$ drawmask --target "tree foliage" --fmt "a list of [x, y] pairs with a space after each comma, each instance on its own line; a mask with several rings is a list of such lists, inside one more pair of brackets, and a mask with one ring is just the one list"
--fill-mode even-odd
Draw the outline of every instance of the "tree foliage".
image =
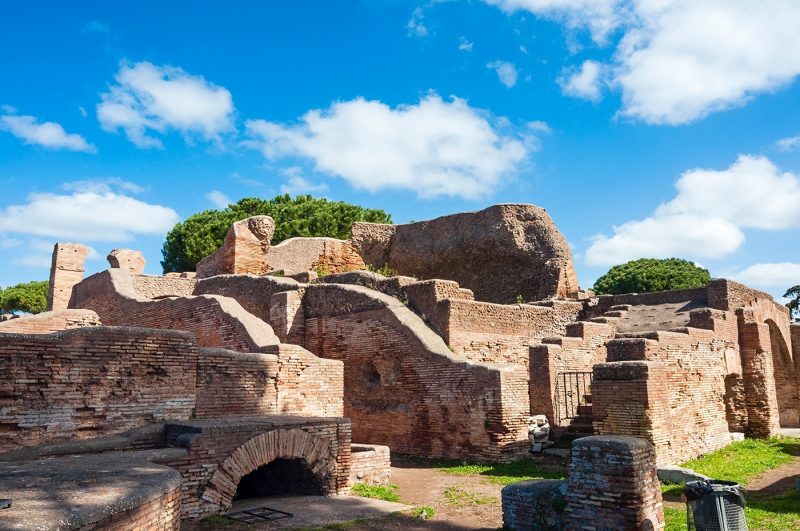
[[787, 304], [794, 319], [796, 321], [800, 322], [800, 284], [790, 287], [782, 297], [790, 298], [789, 304]]
[[0, 313], [18, 313], [23, 312], [35, 314], [45, 311], [47, 306], [47, 294], [49, 286], [48, 281], [33, 281], [26, 283], [21, 283], [4, 289], [0, 288]]
[[351, 225], [355, 220], [379, 223], [391, 223], [391, 216], [381, 209], [369, 209], [343, 202], [336, 202], [301, 194], [293, 198], [286, 194], [267, 200], [246, 197], [222, 210], [209, 210], [198, 213], [175, 225], [167, 235], [162, 248], [162, 265], [164, 272], [194, 271], [198, 262], [215, 251], [223, 242], [226, 233], [232, 223], [256, 215], [269, 215], [274, 219], [276, 227], [272, 243], [275, 244], [288, 238], [322, 236], [343, 239], [349, 238]]
[[668, 259], [642, 259], [630, 261], [613, 267], [596, 281], [592, 289], [596, 294], [642, 293], [687, 288], [700, 287], [708, 284], [711, 278], [708, 270], [700, 267], [689, 261], [676, 258]]

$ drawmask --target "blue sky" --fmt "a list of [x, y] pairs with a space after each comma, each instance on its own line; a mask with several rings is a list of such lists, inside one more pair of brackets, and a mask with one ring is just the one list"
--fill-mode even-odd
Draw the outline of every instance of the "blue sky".
[[790, 0], [530, 0], [442, 1], [356, 0], [349, 2], [137, 2], [135, 9], [107, 2], [15, 2], [4, 4], [0, 43], [0, 251], [0, 285], [46, 278], [54, 241], [81, 241], [97, 251], [87, 264], [89, 271], [104, 269], [106, 252], [118, 246], [143, 250], [151, 273], [158, 273], [162, 238], [176, 220], [242, 197], [305, 192], [387, 210], [397, 222], [420, 220], [503, 202], [526, 202], [546, 207], [573, 247], [581, 284], [588, 287], [612, 265], [637, 257], [683, 257], [702, 263], [715, 276], [735, 277], [777, 295], [800, 280], [800, 45], [800, 4]]

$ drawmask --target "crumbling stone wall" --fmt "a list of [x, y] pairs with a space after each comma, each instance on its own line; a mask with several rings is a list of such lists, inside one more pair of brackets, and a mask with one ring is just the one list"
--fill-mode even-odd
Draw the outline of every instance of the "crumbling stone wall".
[[85, 258], [89, 253], [88, 246], [72, 243], [58, 243], [54, 245], [49, 283], [49, 289], [47, 297], [47, 310], [57, 310], [66, 309], [69, 305], [73, 287], [83, 279]]
[[478, 212], [462, 213], [441, 217], [434, 220], [403, 225], [380, 225], [358, 222], [353, 224], [351, 241], [366, 263], [378, 266], [387, 265], [398, 274], [423, 279], [438, 278], [457, 281], [461, 286], [472, 290], [477, 300], [500, 303], [512, 303], [520, 296], [527, 300], [542, 300], [557, 296], [566, 296], [579, 290], [577, 279], [572, 260], [572, 253], [566, 241], [544, 209], [532, 205], [507, 204], [493, 206]]
[[227, 233], [221, 247], [198, 263], [196, 269], [197, 277], [202, 278], [222, 274], [253, 274], [258, 275], [266, 273], [267, 269], [264, 259], [266, 251], [274, 234], [275, 227], [273, 219], [268, 216], [255, 216], [233, 223]]
[[319, 356], [343, 361], [345, 373], [345, 415], [352, 420], [354, 437], [359, 442], [388, 445], [393, 451], [433, 457], [474, 458], [493, 460], [511, 459], [527, 450], [528, 378], [524, 365], [498, 365], [473, 362], [450, 351], [439, 337], [423, 324], [420, 318], [395, 299], [361, 287], [322, 284], [308, 286], [303, 301], [305, 312], [305, 347]]
[[356, 483], [363, 483], [369, 485], [385, 486], [389, 484], [391, 472], [390, 451], [388, 446], [377, 445], [351, 444], [351, 455], [350, 486]]
[[361, 257], [354, 249], [350, 242], [333, 238], [317, 237], [291, 238], [267, 249], [265, 259], [268, 271], [282, 270], [286, 274], [292, 274], [313, 271], [322, 275], [366, 269], [366, 267]]
[[273, 294], [300, 289], [300, 284], [294, 279], [269, 276], [242, 275], [219, 275], [197, 280], [193, 295], [218, 295], [234, 299], [248, 312], [271, 324], [269, 301]]
[[60, 439], [80, 439], [118, 432], [162, 419], [190, 417], [195, 407], [197, 352], [192, 336], [184, 332], [131, 328], [102, 327], [73, 329], [45, 335], [0, 334], [0, 452]]
[[134, 274], [143, 274], [146, 263], [146, 261], [142, 253], [138, 250], [124, 249], [113, 249], [106, 258], [112, 268], [120, 268], [125, 269]]
[[131, 276], [133, 284], [133, 289], [138, 297], [149, 299], [156, 299], [170, 297], [177, 297], [193, 295], [198, 282], [193, 278], [173, 277], [135, 274]]
[[45, 312], [39, 314], [19, 317], [11, 320], [0, 322], [0, 334], [6, 333], [25, 334], [41, 334], [54, 332], [67, 329], [94, 326], [99, 326], [101, 322], [97, 314], [90, 310], [65, 309]]

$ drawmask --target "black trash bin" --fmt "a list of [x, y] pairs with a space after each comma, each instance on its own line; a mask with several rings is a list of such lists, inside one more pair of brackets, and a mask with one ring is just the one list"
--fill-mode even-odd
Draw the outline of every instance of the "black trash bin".
[[748, 529], [744, 512], [745, 503], [744, 490], [738, 483], [722, 480], [703, 480], [687, 482], [683, 493], [687, 506], [687, 528], [691, 531], [744, 531]]

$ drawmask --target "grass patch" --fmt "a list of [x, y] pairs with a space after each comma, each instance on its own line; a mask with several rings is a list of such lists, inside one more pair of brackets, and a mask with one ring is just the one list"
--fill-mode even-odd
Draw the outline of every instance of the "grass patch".
[[418, 506], [409, 511], [410, 515], [416, 518], [426, 519], [431, 519], [435, 516], [436, 512], [434, 508], [426, 506]]
[[494, 483], [504, 485], [520, 481], [535, 479], [564, 479], [566, 475], [565, 470], [555, 470], [542, 468], [529, 458], [511, 463], [489, 464], [484, 464], [454, 461], [436, 461], [436, 468], [443, 472], [456, 475], [477, 475], [485, 477]]
[[374, 486], [361, 483], [356, 483], [351, 488], [351, 492], [361, 497], [377, 499], [392, 502], [400, 502], [400, 498], [396, 491], [398, 487], [397, 485], [391, 484], [387, 486]]
[[239, 522], [220, 514], [213, 514], [200, 519], [199, 521], [203, 528], [212, 529], [225, 529], [238, 527], [242, 527], [243, 523], [247, 528], [251, 525], [244, 522]]
[[463, 507], [495, 504], [499, 501], [497, 498], [489, 497], [483, 497], [479, 496], [474, 493], [458, 487], [452, 486], [445, 489], [443, 493], [445, 501], [448, 505], [461, 508]]
[[[793, 460], [795, 456], [800, 455], [800, 438], [790, 437], [782, 437], [765, 440], [753, 439], [747, 439], [733, 443], [726, 447], [696, 459], [689, 460], [681, 465], [712, 478], [733, 481], [743, 485], [755, 477], [767, 471], [778, 467]], [[684, 484], [675, 484], [663, 483], [661, 487], [662, 493], [666, 496], [680, 497], [683, 491]]]
[[[745, 513], [749, 529], [753, 531], [783, 531], [791, 529], [800, 529], [800, 492], [793, 490], [780, 495], [769, 497], [760, 497], [752, 496], [748, 498]], [[686, 527], [686, 509], [665, 508], [665, 531], [684, 531]]]

